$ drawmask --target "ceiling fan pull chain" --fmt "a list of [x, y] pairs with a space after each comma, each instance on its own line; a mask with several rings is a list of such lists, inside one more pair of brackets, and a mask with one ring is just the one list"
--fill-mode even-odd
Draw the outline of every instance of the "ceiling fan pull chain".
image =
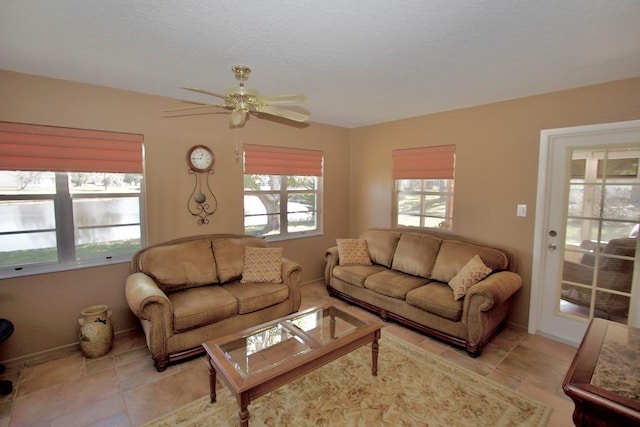
[[238, 137], [238, 127], [236, 122], [235, 127], [235, 158], [237, 162], [239, 158]]

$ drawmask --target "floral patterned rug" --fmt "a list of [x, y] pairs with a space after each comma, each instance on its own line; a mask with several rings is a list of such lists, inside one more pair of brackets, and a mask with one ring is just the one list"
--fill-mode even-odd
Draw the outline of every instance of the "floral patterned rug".
[[[545, 426], [551, 413], [551, 409], [527, 397], [392, 336], [385, 335], [381, 338], [377, 378], [371, 375], [371, 346], [365, 346], [257, 399], [249, 405], [250, 426], [447, 426]], [[146, 426], [239, 426], [237, 402], [225, 386], [218, 383], [216, 403], [210, 404], [208, 396], [199, 399], [170, 414], [153, 421]]]

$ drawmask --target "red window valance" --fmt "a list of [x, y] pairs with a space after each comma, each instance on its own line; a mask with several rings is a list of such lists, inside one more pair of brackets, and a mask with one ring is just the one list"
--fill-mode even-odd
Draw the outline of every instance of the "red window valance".
[[292, 148], [254, 145], [244, 144], [244, 173], [249, 174], [303, 176], [322, 176], [322, 170], [323, 152], [316, 150], [298, 149]]
[[4, 122], [0, 122], [0, 170], [19, 170], [71, 172], [143, 173], [143, 135], [112, 132]]
[[393, 150], [392, 154], [393, 164], [393, 179], [454, 179], [455, 153], [455, 145], [448, 145], [446, 146], [425, 147], [419, 148]]

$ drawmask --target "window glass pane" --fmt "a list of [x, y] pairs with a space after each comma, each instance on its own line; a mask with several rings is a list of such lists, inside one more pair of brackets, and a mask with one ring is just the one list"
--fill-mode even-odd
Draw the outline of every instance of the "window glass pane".
[[244, 187], [246, 191], [258, 191], [281, 190], [281, 177], [277, 175], [265, 175], [245, 174], [244, 177]]
[[433, 216], [441, 218], [445, 217], [447, 201], [447, 197], [443, 195], [425, 195], [425, 215]]
[[140, 226], [135, 225], [133, 226], [98, 228], [92, 228], [76, 230], [76, 258], [80, 260], [109, 256], [134, 252], [141, 248], [140, 230]]
[[399, 216], [406, 215], [420, 215], [420, 196], [417, 194], [404, 194], [400, 193], [397, 197], [398, 197], [398, 212]]
[[317, 190], [317, 177], [313, 176], [287, 176], [287, 190]]
[[[613, 159], [609, 158], [606, 162], [606, 176], [609, 178], [636, 178], [638, 174], [638, 158]], [[598, 160], [598, 177], [603, 178], [603, 171], [605, 162], [602, 160]]]
[[55, 227], [54, 200], [1, 200], [0, 205], [0, 253], [0, 267], [16, 266], [42, 262], [58, 261]]
[[121, 193], [140, 193], [140, 186], [142, 179], [142, 174], [100, 173], [95, 172], [91, 173], [69, 173], [69, 191], [73, 194], [88, 194]]
[[280, 215], [267, 214], [269, 215], [263, 215], [256, 217], [245, 216], [245, 232], [250, 235], [261, 236], [280, 234]]
[[421, 226], [420, 222], [421, 218], [420, 216], [404, 214], [399, 214], [398, 217], [398, 225], [419, 227]]
[[10, 195], [15, 194], [27, 195], [28, 194], [55, 194], [56, 190], [55, 173], [51, 172], [19, 171], [0, 171], [0, 194]]
[[632, 185], [605, 185], [605, 193], [603, 218], [614, 219], [621, 219], [636, 220], [640, 219], [640, 204], [636, 203], [637, 194], [636, 186]]
[[91, 198], [73, 199], [74, 224], [78, 228], [90, 226], [126, 224], [135, 224], [139, 223], [140, 215], [140, 205], [138, 197], [111, 197], [107, 198]]
[[401, 179], [396, 181], [398, 181], [398, 190], [401, 191], [420, 191], [421, 189], [422, 184], [422, 180], [418, 179]]
[[0, 267], [12, 267], [38, 263], [50, 262], [54, 262], [58, 261], [56, 239], [56, 235], [55, 231], [5, 235], [0, 236]]
[[289, 213], [287, 216], [288, 225], [287, 226], [287, 231], [291, 233], [296, 232], [300, 232], [309, 231], [317, 229], [317, 212], [308, 212], [304, 213]]

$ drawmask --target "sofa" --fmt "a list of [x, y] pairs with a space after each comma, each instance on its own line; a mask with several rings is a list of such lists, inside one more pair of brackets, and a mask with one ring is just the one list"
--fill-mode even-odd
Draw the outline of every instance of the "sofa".
[[164, 371], [169, 364], [204, 352], [201, 343], [296, 312], [301, 304], [299, 284], [302, 274], [301, 266], [293, 261], [282, 256], [282, 248], [269, 248], [263, 239], [252, 236], [225, 234], [210, 234], [181, 238], [153, 245], [138, 251], [132, 258], [130, 275], [126, 279], [125, 288], [126, 300], [133, 314], [139, 318], [157, 371]]
[[428, 335], [465, 349], [472, 358], [480, 355], [484, 346], [504, 324], [507, 318], [513, 296], [522, 286], [521, 277], [515, 273], [515, 261], [508, 251], [446, 232], [417, 229], [369, 229], [357, 239], [337, 239], [337, 245], [328, 249], [325, 258], [325, 282], [331, 295], [376, 313], [385, 321], [391, 319]]
[[[617, 316], [627, 317], [629, 313], [631, 286], [633, 275], [637, 238], [618, 238], [601, 245], [588, 240], [581, 242], [581, 248], [584, 252], [581, 256], [579, 262], [565, 260], [563, 264], [563, 283], [560, 299], [589, 308], [592, 300], [592, 286], [596, 272], [595, 264], [597, 263], [597, 288], [601, 290], [595, 293], [595, 308], [599, 314], [611, 319]], [[610, 290], [620, 292], [627, 295], [614, 294], [603, 290]]]

